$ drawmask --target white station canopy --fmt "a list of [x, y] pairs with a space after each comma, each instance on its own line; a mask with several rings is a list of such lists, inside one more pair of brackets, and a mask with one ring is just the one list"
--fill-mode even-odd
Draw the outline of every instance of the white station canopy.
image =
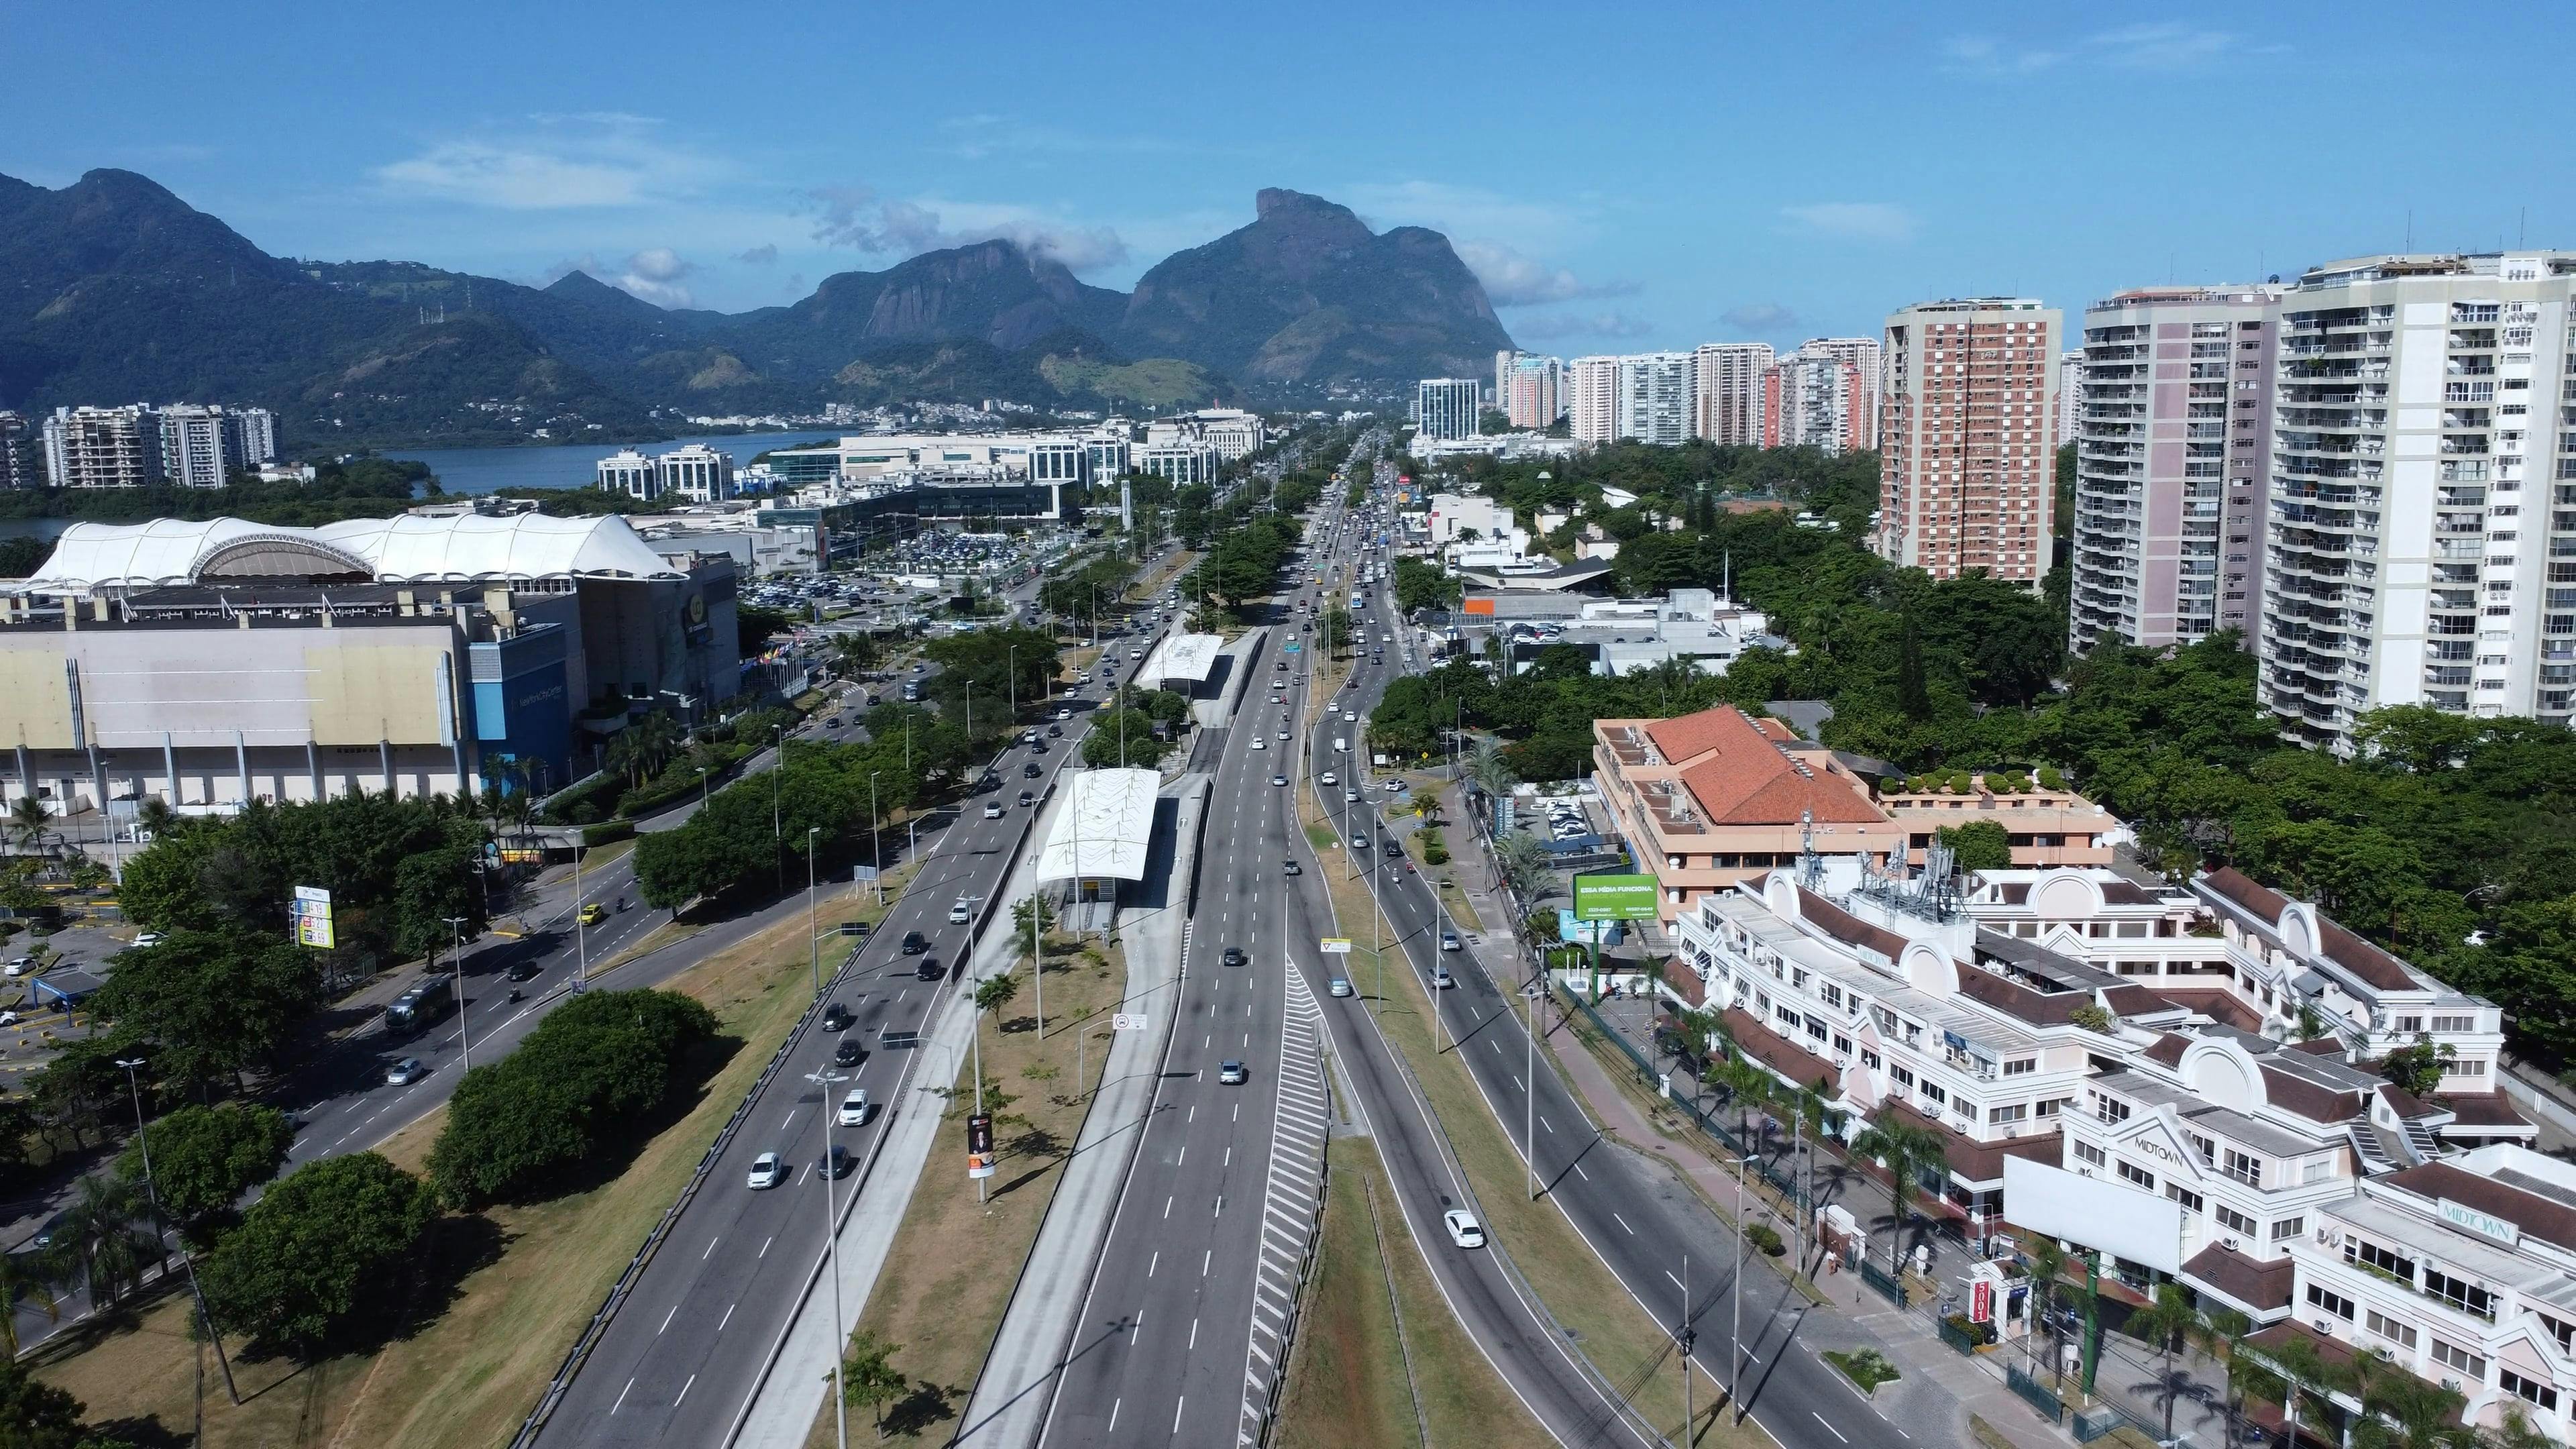
[[1206, 682], [1224, 645], [1223, 637], [1211, 634], [1179, 633], [1167, 637], [1153, 652], [1138, 673], [1139, 683], [1150, 680], [1162, 683], [1183, 678], [1195, 684]]
[[1037, 877], [1041, 882], [1069, 878], [1143, 880], [1160, 782], [1159, 771], [1146, 769], [1067, 770], [1062, 776], [1065, 799], [1038, 859]]
[[685, 575], [640, 538], [622, 517], [408, 515], [351, 520], [308, 528], [258, 524], [230, 518], [191, 521], [162, 519], [136, 524], [73, 523], [32, 578], [11, 588], [23, 594], [86, 596], [102, 590], [361, 573], [380, 583], [480, 583], [572, 578], [669, 579]]

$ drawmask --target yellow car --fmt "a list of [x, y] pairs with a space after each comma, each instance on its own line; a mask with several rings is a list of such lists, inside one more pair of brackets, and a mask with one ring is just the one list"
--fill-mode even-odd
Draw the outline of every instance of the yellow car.
[[596, 925], [604, 920], [606, 913], [605, 908], [597, 903], [589, 903], [581, 908], [578, 918], [580, 923], [585, 926]]

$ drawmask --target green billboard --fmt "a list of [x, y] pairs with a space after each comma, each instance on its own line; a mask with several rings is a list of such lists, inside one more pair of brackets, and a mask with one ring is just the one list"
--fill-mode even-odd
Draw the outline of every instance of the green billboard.
[[1573, 877], [1574, 915], [1580, 921], [1646, 920], [1658, 916], [1658, 885], [1655, 876], [1642, 874], [1593, 874]]

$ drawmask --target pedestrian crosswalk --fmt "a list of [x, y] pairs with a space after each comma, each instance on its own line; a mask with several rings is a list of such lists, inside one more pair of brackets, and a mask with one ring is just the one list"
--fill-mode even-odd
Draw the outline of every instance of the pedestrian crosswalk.
[[1255, 1271], [1255, 1288], [1238, 1445], [1256, 1445], [1275, 1398], [1279, 1378], [1285, 1371], [1299, 1288], [1318, 1227], [1329, 1104], [1322, 1072], [1320, 1007], [1296, 965], [1285, 963], [1285, 1013], [1272, 1146]]

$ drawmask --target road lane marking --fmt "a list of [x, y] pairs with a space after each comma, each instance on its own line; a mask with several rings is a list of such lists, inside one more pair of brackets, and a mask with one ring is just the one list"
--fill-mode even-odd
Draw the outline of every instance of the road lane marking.
[[1203, 1253], [1202, 1277], [1208, 1276], [1212, 1262], [1212, 1248]]
[[665, 1318], [657, 1331], [657, 1336], [667, 1331], [668, 1326], [676, 1314], [677, 1305], [675, 1302], [666, 1314]]
[[676, 1409], [684, 1401], [687, 1394], [693, 1385], [697, 1375], [693, 1373], [684, 1384], [672, 1407]]
[[1173, 1197], [1167, 1195], [1166, 1205], [1162, 1216], [1167, 1220], [1170, 1214], [1171, 1208], [1173, 1204]]
[[1631, 1235], [1634, 1235], [1634, 1229], [1625, 1222], [1624, 1218], [1614, 1210], [1612, 1214], [1615, 1220], [1619, 1222], [1620, 1226]]
[[711, 1239], [702, 1255], [702, 1261], [711, 1256], [713, 1248], [720, 1239], [720, 1235]]
[[1828, 1429], [1838, 1441], [1848, 1444], [1848, 1439], [1828, 1421], [1824, 1420], [1820, 1413], [1811, 1410], [1811, 1415], [1817, 1419], [1819, 1423]]
[[763, 1245], [756, 1257], [759, 1258], [765, 1258], [766, 1253], [774, 1242], [774, 1235], [765, 1240]]
[[631, 1376], [612, 1406], [611, 1412], [612, 1416], [619, 1410], [636, 1382]]
[[717, 1331], [721, 1332], [728, 1323], [739, 1302], [733, 1304], [729, 1304], [723, 1316], [720, 1320]]
[[1120, 1407], [1123, 1402], [1123, 1398], [1113, 1400], [1113, 1407], [1108, 1423], [1108, 1430], [1114, 1431]]
[[1172, 1433], [1176, 1435], [1181, 1423], [1182, 1414], [1185, 1403], [1185, 1396], [1176, 1399], [1175, 1411], [1172, 1429]]

